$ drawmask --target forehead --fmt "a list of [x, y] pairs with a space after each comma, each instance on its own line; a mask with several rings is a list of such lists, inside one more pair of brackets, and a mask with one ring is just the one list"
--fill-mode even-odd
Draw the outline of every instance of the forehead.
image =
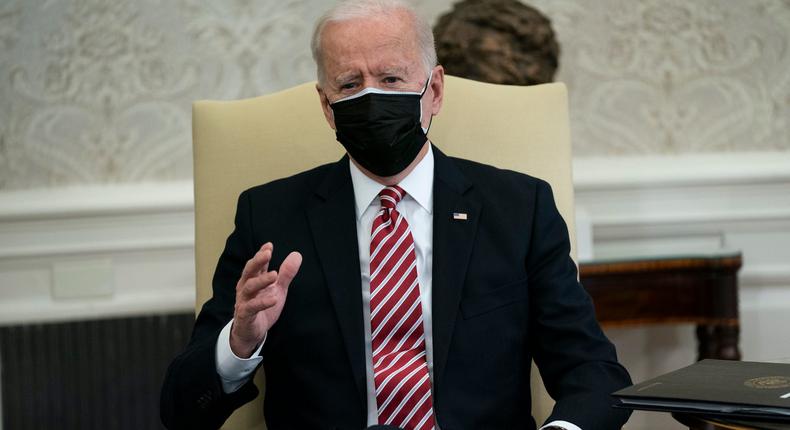
[[361, 18], [328, 23], [322, 33], [321, 45], [324, 67], [327, 77], [331, 79], [340, 74], [355, 72], [377, 73], [385, 69], [406, 69], [410, 71], [418, 70], [421, 63], [419, 46], [412, 22], [410, 17], [404, 13], [394, 13], [388, 16]]

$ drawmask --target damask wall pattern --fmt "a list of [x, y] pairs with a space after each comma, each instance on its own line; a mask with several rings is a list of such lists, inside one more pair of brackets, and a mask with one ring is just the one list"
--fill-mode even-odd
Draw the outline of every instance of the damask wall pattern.
[[0, 44], [3, 48], [0, 66], [0, 189], [62, 186], [70, 184], [127, 182], [185, 179], [191, 177], [191, 102], [199, 98], [234, 99], [275, 91], [312, 79], [315, 70], [308, 50], [310, 26], [322, 9], [307, 1], [281, 0], [274, 1], [244, 0], [213, 2], [198, 0], [68, 0], [56, 1], [0, 0]]
[[563, 49], [558, 79], [569, 83], [576, 155], [601, 155], [771, 150], [789, 150], [790, 143], [790, 0], [707, 1], [661, 0], [610, 0], [594, 2], [606, 7], [591, 8], [587, 1], [532, 0], [535, 5], [553, 18]]
[[[197, 0], [0, 0], [0, 189], [18, 189], [85, 184], [173, 180], [191, 177], [191, 101], [204, 98], [233, 99], [271, 92], [313, 79], [315, 72], [308, 48], [312, 23], [329, 4], [326, 0], [231, 0], [216, 2]], [[594, 8], [588, 0], [531, 0], [532, 4], [551, 17], [563, 48], [558, 79], [569, 83], [576, 156], [651, 154], [679, 154], [698, 152], [790, 150], [790, 0], [721, 1], [717, 0], [596, 0]], [[414, 3], [430, 21], [451, 8], [451, 0]]]

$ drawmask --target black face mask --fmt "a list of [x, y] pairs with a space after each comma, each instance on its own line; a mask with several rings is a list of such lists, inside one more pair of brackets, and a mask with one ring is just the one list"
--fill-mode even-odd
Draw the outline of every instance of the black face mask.
[[333, 112], [337, 139], [345, 148], [353, 159], [374, 174], [383, 177], [392, 176], [401, 172], [415, 159], [427, 140], [427, 130], [423, 130], [421, 124], [421, 99], [430, 82], [430, 77], [421, 93], [385, 91], [374, 88], [367, 88], [352, 96], [336, 101], [330, 105]]

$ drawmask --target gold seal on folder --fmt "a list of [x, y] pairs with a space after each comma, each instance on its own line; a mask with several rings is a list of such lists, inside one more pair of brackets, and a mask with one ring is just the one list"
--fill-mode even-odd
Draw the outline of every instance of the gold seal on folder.
[[766, 377], [761, 377], [750, 379], [744, 382], [744, 385], [751, 388], [764, 389], [772, 389], [785, 388], [790, 387], [790, 377], [782, 376], [764, 376]]

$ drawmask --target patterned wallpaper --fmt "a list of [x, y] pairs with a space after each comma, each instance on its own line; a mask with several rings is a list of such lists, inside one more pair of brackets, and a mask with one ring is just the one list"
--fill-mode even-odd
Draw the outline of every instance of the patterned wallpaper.
[[790, 150], [790, 0], [723, 1], [719, 0], [610, 0], [594, 2], [607, 7], [593, 8], [585, 1], [534, 0], [534, 4], [553, 18], [563, 50], [559, 78], [569, 84], [576, 155], [603, 155], [768, 150]]
[[[320, 0], [229, 0], [218, 2], [195, 0], [0, 0], [0, 190], [85, 184], [184, 179], [191, 177], [190, 102], [202, 98], [228, 99], [246, 97], [281, 89], [315, 78], [308, 47], [312, 23], [329, 2]], [[569, 84], [576, 156], [767, 150], [790, 150], [790, 0], [723, 1], [719, 0], [596, 0], [594, 9], [588, 0], [530, 0], [552, 18], [562, 46], [560, 79]], [[417, 2], [419, 11], [432, 20], [451, 7], [452, 0]]]

